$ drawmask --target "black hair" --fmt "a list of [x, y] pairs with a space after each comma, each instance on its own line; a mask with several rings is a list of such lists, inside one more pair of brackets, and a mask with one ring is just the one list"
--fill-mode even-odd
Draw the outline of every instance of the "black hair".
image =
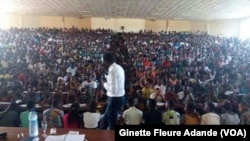
[[104, 57], [103, 58], [105, 62], [111, 63], [111, 64], [115, 62], [115, 58], [113, 54], [109, 53], [104, 54]]
[[231, 111], [232, 107], [230, 102], [228, 101], [226, 101], [223, 106], [224, 109], [228, 111]]
[[216, 109], [213, 103], [212, 102], [208, 102], [207, 105], [209, 109], [209, 111], [215, 111]]
[[169, 99], [168, 102], [168, 106], [171, 110], [172, 108], [173, 110], [175, 103], [173, 99]]
[[19, 105], [15, 102], [14, 101], [10, 103], [9, 110], [12, 111], [13, 110], [14, 111], [18, 111], [19, 109]]
[[97, 108], [97, 102], [94, 100], [92, 100], [89, 105], [89, 111], [95, 113]]
[[59, 104], [59, 100], [55, 99], [54, 98], [52, 105], [54, 108], [58, 108], [60, 103]]
[[193, 111], [195, 110], [195, 104], [192, 102], [188, 102], [187, 107], [188, 110]]
[[134, 106], [134, 99], [133, 98], [129, 98], [127, 103], [128, 103], [129, 106]]
[[29, 100], [31, 101], [28, 101], [26, 105], [27, 105], [28, 110], [30, 111], [35, 108], [35, 102], [33, 100]]
[[79, 118], [80, 120], [79, 115], [80, 104], [76, 102], [77, 103], [73, 103], [71, 106], [71, 108], [69, 112], [67, 122], [68, 120], [68, 124], [72, 124], [71, 123], [76, 121], [79, 122]]
[[156, 100], [154, 99], [149, 99], [148, 101], [148, 105], [150, 109], [151, 109], [155, 108], [156, 104]]
[[249, 107], [249, 105], [247, 101], [245, 100], [243, 100], [239, 103], [242, 105], [246, 107]]

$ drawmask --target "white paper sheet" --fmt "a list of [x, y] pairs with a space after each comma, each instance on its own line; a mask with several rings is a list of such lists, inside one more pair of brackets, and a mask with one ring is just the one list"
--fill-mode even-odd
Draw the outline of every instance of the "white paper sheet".
[[84, 141], [85, 139], [85, 135], [83, 134], [78, 135], [72, 134], [67, 134], [63, 135], [52, 135], [46, 136], [48, 137], [44, 140], [47, 141]]

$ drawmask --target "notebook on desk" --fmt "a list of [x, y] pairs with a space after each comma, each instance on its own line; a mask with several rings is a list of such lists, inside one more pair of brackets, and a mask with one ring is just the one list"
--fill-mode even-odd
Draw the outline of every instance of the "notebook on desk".
[[46, 140], [44, 141], [84, 141], [85, 139], [85, 135], [83, 134], [78, 135], [74, 134], [65, 134], [63, 135], [51, 135], [47, 136]]

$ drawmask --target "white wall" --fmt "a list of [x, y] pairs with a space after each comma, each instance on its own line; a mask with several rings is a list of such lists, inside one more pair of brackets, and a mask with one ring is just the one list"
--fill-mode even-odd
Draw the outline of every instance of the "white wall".
[[167, 27], [168, 31], [189, 31], [193, 32], [202, 31], [207, 31], [207, 22], [205, 21], [201, 21], [179, 20], [168, 20], [167, 23]]
[[53, 27], [58, 28], [62, 28], [63, 26], [63, 18], [60, 16], [39, 16], [40, 18], [40, 26], [42, 27], [44, 27], [55, 28]]
[[29, 28], [36, 28], [41, 26], [41, 20], [39, 16], [33, 16], [25, 15], [23, 16], [22, 17], [22, 27]]
[[168, 20], [168, 31], [190, 31], [191, 29], [191, 22], [187, 20]]
[[243, 20], [242, 20], [240, 24], [240, 38], [243, 39], [243, 40], [248, 38], [249, 40], [250, 38], [250, 31], [249, 33], [250, 25], [250, 18], [248, 18]]
[[145, 20], [143, 19], [117, 19], [116, 22], [116, 27], [115, 31], [121, 32], [122, 30], [121, 31], [121, 26], [124, 26], [124, 32], [139, 32], [140, 30], [144, 30], [145, 28]]
[[5, 29], [9, 29], [7, 28], [14, 27], [21, 28], [22, 26], [22, 16], [20, 15], [13, 15], [7, 14], [9, 15], [5, 14], [1, 14], [0, 12], [0, 28]]
[[145, 30], [147, 31], [151, 31], [151, 30], [155, 32], [166, 31], [167, 29], [167, 21], [165, 20], [145, 20]]
[[85, 18], [69, 17], [64, 17], [64, 27], [69, 28], [73, 27], [73, 26], [78, 28], [81, 29], [79, 28], [84, 28], [91, 29], [91, 18]]
[[159, 20], [153, 21], [141, 19], [136, 19], [114, 18], [107, 19], [103, 18], [90, 18], [92, 17], [80, 19], [76, 17], [65, 17], [64, 22], [62, 16], [41, 16], [19, 15], [12, 15], [0, 15], [0, 28], [4, 28], [17, 27], [19, 28], [24, 27], [47, 27], [51, 28], [55, 27], [58, 28], [62, 28], [64, 24], [68, 28], [74, 26], [81, 28], [95, 29], [100, 28], [111, 29], [118, 32], [122, 32], [121, 26], [124, 26], [124, 32], [137, 32], [141, 30], [151, 30], [157, 32], [162, 30], [177, 31], [190, 31], [195, 32], [198, 30], [203, 31], [207, 31], [208, 34], [215, 35], [221, 34], [228, 37], [233, 36], [239, 37], [240, 33], [242, 35], [244, 31], [248, 31], [249, 28], [244, 28], [241, 30], [240, 26], [245, 24], [239, 20], [229, 20], [207, 21], [201, 21], [179, 20]]
[[113, 18], [109, 19], [103, 18], [91, 18], [91, 25], [92, 29], [96, 29], [100, 28], [111, 29], [116, 32], [122, 32], [123, 30], [121, 29], [122, 25], [124, 27], [124, 32], [138, 32], [145, 29], [145, 20], [143, 19], [131, 19], [119, 18], [115, 19]]
[[230, 37], [239, 37], [240, 25], [240, 20], [222, 20], [220, 21], [208, 21], [207, 26], [208, 24], [208, 34], [214, 35], [218, 35], [222, 34], [223, 36]]
[[114, 29], [115, 25], [115, 19], [111, 18], [107, 19], [108, 18], [91, 18], [91, 28], [94, 29], [102, 28], [107, 29]]
[[191, 27], [190, 31], [192, 32], [203, 31], [207, 31], [207, 22], [205, 21], [191, 21], [191, 24], [190, 29]]

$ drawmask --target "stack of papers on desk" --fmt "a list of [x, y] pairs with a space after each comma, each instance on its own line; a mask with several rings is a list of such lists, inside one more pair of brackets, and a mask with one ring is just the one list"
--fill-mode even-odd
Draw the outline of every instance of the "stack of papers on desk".
[[67, 104], [61, 105], [66, 108], [70, 108], [72, 104], [73, 103], [69, 103]]
[[11, 103], [9, 102], [0, 102], [0, 105], [9, 105]]
[[79, 107], [86, 107], [88, 105], [84, 103], [83, 103], [79, 105], [81, 106]]
[[[23, 104], [19, 105], [20, 107], [25, 108], [27, 107], [27, 104]], [[36, 109], [37, 108], [38, 108], [42, 107], [38, 104], [35, 104]]]
[[83, 134], [78, 135], [74, 134], [66, 134], [64, 135], [51, 135], [47, 136], [46, 140], [44, 141], [84, 141], [85, 139], [85, 135]]

